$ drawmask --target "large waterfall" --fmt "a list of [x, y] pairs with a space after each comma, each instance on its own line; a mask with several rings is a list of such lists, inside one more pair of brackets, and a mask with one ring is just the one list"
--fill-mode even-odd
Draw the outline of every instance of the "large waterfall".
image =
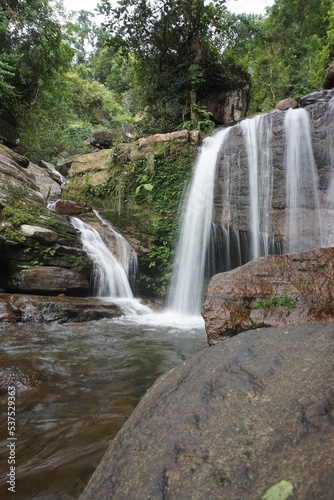
[[[211, 272], [230, 270], [255, 258], [273, 253], [284, 253], [295, 252], [325, 245], [334, 245], [334, 96], [325, 92], [320, 95], [323, 114], [316, 110], [314, 119], [309, 116], [314, 111], [311, 104], [317, 101], [316, 95], [304, 104], [311, 109], [290, 109], [286, 112], [276, 111], [254, 117], [221, 132], [205, 142], [195, 167], [181, 228], [169, 298], [169, 306], [175, 311], [185, 314], [200, 315], [207, 261], [213, 258], [215, 266]], [[313, 146], [316, 141], [319, 166], [315, 161]], [[328, 150], [322, 151], [324, 136], [329, 144]], [[324, 116], [328, 123], [319, 122], [319, 116]], [[313, 133], [312, 126], [320, 128]]]
[[205, 141], [195, 167], [187, 204], [184, 215], [180, 234], [169, 300], [170, 308], [177, 312], [192, 315], [199, 313], [203, 297], [202, 294], [207, 250], [210, 238], [213, 206], [214, 185], [217, 160], [222, 146], [228, 135], [228, 130], [222, 129], [214, 136]]

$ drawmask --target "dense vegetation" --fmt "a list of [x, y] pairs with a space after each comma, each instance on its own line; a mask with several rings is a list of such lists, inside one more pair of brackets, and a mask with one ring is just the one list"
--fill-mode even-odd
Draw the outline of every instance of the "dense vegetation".
[[180, 127], [198, 127], [199, 121], [206, 132], [212, 130], [208, 115], [201, 104], [201, 98], [213, 89], [228, 89], [243, 85], [250, 80], [251, 87], [250, 113], [271, 109], [281, 99], [287, 97], [299, 98], [307, 93], [321, 88], [324, 73], [334, 56], [334, 6], [332, 0], [277, 0], [264, 17], [231, 14], [226, 8], [225, 0], [206, 2], [202, 0], [143, 0], [101, 1], [99, 7], [105, 18], [104, 27], [96, 26], [93, 13], [83, 11], [65, 14], [61, 0], [2, 0], [0, 10], [0, 103], [16, 115], [21, 139], [21, 150], [33, 159], [52, 159], [60, 150], [84, 151], [83, 140], [99, 129], [118, 129], [125, 123], [135, 123], [139, 134], [168, 131]]

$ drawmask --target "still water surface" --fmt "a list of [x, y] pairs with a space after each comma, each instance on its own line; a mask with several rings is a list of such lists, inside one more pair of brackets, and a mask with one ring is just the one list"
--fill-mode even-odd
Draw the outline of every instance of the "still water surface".
[[[138, 316], [126, 316], [120, 319], [46, 326], [36, 325], [21, 325], [16, 329], [3, 332], [0, 353], [4, 358], [35, 359], [35, 366], [48, 373], [49, 380], [37, 389], [16, 391], [16, 424], [17, 428], [16, 463], [16, 500], [39, 499], [61, 500], [77, 498], [84, 488], [89, 478], [101, 459], [108, 446], [146, 391], [160, 375], [201, 349], [207, 347], [206, 337], [201, 318], [191, 319], [173, 318], [168, 314], [155, 313]], [[6, 442], [7, 434], [7, 413], [6, 408], [7, 394], [1, 397], [1, 446], [0, 455], [1, 485], [1, 498], [11, 498], [14, 494], [7, 492], [5, 472], [8, 471]]]

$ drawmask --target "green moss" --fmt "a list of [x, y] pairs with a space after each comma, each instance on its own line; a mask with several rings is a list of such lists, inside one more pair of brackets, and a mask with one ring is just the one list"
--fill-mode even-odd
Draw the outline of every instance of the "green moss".
[[261, 498], [261, 500], [286, 500], [289, 496], [293, 495], [294, 488], [292, 484], [288, 481], [282, 480], [267, 490], [267, 492]]
[[283, 296], [279, 298], [274, 296], [267, 300], [261, 301], [263, 300], [259, 300], [253, 308], [254, 309], [263, 309], [269, 307], [274, 307], [283, 306], [288, 308], [289, 309], [294, 309], [296, 306], [296, 302], [285, 294]]

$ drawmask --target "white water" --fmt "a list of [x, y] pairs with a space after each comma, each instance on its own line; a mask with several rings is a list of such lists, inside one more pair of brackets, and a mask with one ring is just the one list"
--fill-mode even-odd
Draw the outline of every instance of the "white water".
[[249, 194], [250, 220], [250, 237], [249, 260], [251, 260], [269, 253], [269, 247], [268, 243], [269, 239], [270, 219], [269, 215], [271, 206], [273, 183], [273, 167], [269, 144], [272, 134], [272, 125], [271, 114], [255, 116], [253, 119], [247, 119], [242, 122], [241, 126], [245, 139], [248, 162]]
[[171, 286], [168, 301], [169, 307], [175, 312], [188, 315], [199, 315], [201, 310], [206, 256], [210, 234], [213, 210], [214, 181], [217, 162], [222, 145], [228, 136], [228, 129], [224, 129], [217, 132], [213, 137], [206, 139], [196, 163], [189, 194], [188, 200], [183, 218], [176, 256]]
[[322, 238], [320, 208], [318, 193], [318, 176], [313, 154], [309, 117], [307, 111], [303, 108], [294, 110], [290, 109], [286, 112], [284, 124], [286, 136], [286, 190], [287, 208], [286, 227], [289, 240], [285, 250], [288, 252], [297, 252], [313, 248], [322, 246]]
[[73, 226], [80, 231], [81, 238], [84, 250], [88, 253], [94, 262], [94, 266], [92, 282], [92, 290], [93, 296], [100, 297], [121, 298], [132, 299], [133, 296], [126, 272], [120, 262], [114, 256], [106, 246], [98, 232], [90, 226], [79, 219], [73, 217], [70, 219]]
[[127, 240], [111, 226], [108, 222], [103, 219], [99, 213], [95, 210], [92, 211], [95, 215], [114, 237], [116, 243], [117, 255], [117, 259], [121, 264], [124, 269], [128, 279], [131, 272], [133, 274], [134, 280], [136, 275], [138, 267], [138, 260], [137, 255], [133, 248]]

